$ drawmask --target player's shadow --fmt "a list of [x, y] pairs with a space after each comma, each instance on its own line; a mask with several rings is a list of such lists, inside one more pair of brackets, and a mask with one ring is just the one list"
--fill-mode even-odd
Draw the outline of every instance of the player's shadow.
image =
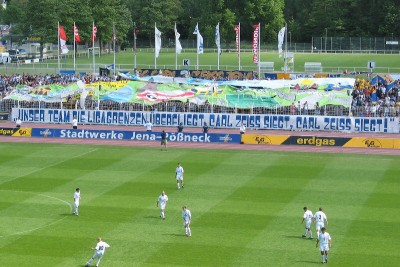
[[297, 263], [305, 263], [310, 264], [321, 265], [321, 263], [317, 261], [312, 261], [308, 260], [310, 261], [304, 260], [302, 261], [294, 261]]
[[296, 236], [292, 235], [291, 236], [287, 235], [283, 236], [286, 238], [293, 239], [307, 239], [308, 241], [308, 238], [305, 238], [301, 236], [297, 236], [296, 234]]
[[182, 236], [186, 237], [186, 235], [185, 234], [181, 234], [169, 233], [164, 233], [163, 235], [171, 236], [182, 237]]
[[146, 219], [159, 220], [161, 220], [160, 216], [145, 216], [142, 218]]

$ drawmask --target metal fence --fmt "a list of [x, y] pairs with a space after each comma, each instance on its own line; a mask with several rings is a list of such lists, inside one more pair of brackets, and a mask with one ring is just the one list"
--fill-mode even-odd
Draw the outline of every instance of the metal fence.
[[324, 36], [326, 37], [312, 37], [312, 45], [311, 47], [313, 52], [318, 52], [320, 51], [330, 53], [360, 53], [383, 54], [400, 54], [399, 37], [332, 37]]
[[[148, 105], [144, 103], [121, 103], [113, 101], [99, 101], [86, 99], [85, 104], [85, 110], [97, 110], [134, 111], [167, 112], [187, 112], [210, 113], [224, 113], [247, 114], [293, 115], [332, 116], [376, 117], [399, 117], [400, 113], [400, 106], [387, 106], [383, 105], [377, 108], [370, 106], [353, 106], [349, 108], [341, 106], [329, 105], [316, 108], [304, 108], [300, 109], [287, 107], [273, 107], [269, 108], [257, 107], [242, 108], [208, 104], [200, 105], [188, 102], [173, 101], [163, 102], [152, 105]], [[0, 112], [11, 114], [12, 108], [58, 109], [80, 109], [79, 101], [67, 102], [55, 102], [51, 103], [36, 101], [26, 101], [8, 100], [0, 99]]]

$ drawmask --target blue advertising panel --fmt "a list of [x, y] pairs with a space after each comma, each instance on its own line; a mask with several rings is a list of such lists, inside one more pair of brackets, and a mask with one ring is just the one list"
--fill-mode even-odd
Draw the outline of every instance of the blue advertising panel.
[[[35, 128], [32, 128], [32, 137], [53, 138], [78, 139], [87, 139], [110, 140], [121, 140], [144, 141], [161, 141], [161, 132], [131, 131], [107, 130], [70, 129]], [[166, 132], [168, 142], [183, 142], [206, 143], [240, 143], [241, 139], [240, 134], [219, 134], [187, 133]]]

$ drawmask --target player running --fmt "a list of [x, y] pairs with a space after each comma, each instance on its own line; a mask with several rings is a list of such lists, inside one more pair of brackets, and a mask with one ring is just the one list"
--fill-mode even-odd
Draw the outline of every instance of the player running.
[[85, 267], [88, 267], [94, 259], [98, 258], [98, 260], [96, 266], [97, 267], [98, 267], [101, 260], [104, 255], [105, 251], [105, 249], [110, 247], [110, 245], [105, 242], [99, 237], [97, 240], [99, 242], [95, 245], [97, 246], [91, 249], [96, 251], [95, 252], [93, 255], [85, 265]]

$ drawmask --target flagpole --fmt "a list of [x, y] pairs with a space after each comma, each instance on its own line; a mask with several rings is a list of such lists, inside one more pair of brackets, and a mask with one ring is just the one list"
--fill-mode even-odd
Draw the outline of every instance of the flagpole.
[[174, 26], [175, 36], [175, 70], [179, 69], [178, 68], [177, 66], [178, 62], [178, 58], [177, 47], [177, 41], [176, 32], [177, 30], [176, 25], [176, 21]]
[[240, 42], [240, 30], [241, 32], [240, 25], [240, 21], [239, 23], [238, 38], [238, 58], [239, 72], [241, 69], [241, 53], [240, 49], [241, 51]]
[[[155, 38], [154, 54], [155, 66], [154, 68], [157, 69], [157, 61], [156, 52], [157, 46], [156, 48], [157, 44], [156, 46], [157, 39], [156, 39], [157, 37], [155, 33], [154, 37], [155, 35], [154, 39]], [[155, 21], [155, 26], [154, 26], [156, 30], [156, 23]]]
[[73, 43], [74, 49], [73, 61], [74, 71], [76, 71], [76, 53], [75, 48], [76, 50], [75, 46], [76, 48], [75, 34], [75, 30], [76, 28], [75, 23], [74, 21], [73, 28], [73, 41], [74, 39]]
[[116, 73], [116, 32], [115, 23], [113, 23], [113, 44], [114, 48], [113, 51], [114, 49], [113, 58], [113, 65], [114, 63], [113, 69], [114, 77]]
[[260, 78], [260, 35], [261, 31], [260, 22], [258, 25], [258, 30], [259, 28], [258, 33], [258, 63], [257, 61], [258, 67], [258, 75], [259, 77], [258, 77], [260, 81], [261, 76]]
[[[220, 39], [219, 26], [219, 21], [217, 25], [218, 31], [218, 40], [219, 44], [216, 45], [218, 46], [217, 49], [218, 58], [217, 63], [217, 70], [221, 69], [220, 68]], [[216, 37], [217, 39], [217, 36]]]
[[60, 31], [59, 29], [60, 25], [58, 20], [58, 26], [57, 28], [58, 34], [57, 38], [58, 42], [58, 51], [57, 49], [58, 53], [58, 71], [60, 74]]
[[136, 72], [136, 24], [134, 21], [134, 69]]
[[196, 27], [197, 29], [197, 37], [196, 52], [196, 70], [198, 70], [199, 66], [199, 33], [198, 22]]
[[95, 57], [94, 46], [95, 48], [94, 43], [95, 39], [94, 38], [94, 30], [95, 24], [94, 26], [94, 22], [93, 20], [92, 31], [92, 47], [93, 63], [93, 75], [94, 75], [96, 71], [95, 64]]
[[287, 51], [288, 53], [287, 46], [287, 34], [288, 30], [287, 27], [287, 23], [285, 23], [285, 48], [284, 63], [284, 70], [286, 74], [287, 72], [287, 65], [288, 67], [287, 60]]

